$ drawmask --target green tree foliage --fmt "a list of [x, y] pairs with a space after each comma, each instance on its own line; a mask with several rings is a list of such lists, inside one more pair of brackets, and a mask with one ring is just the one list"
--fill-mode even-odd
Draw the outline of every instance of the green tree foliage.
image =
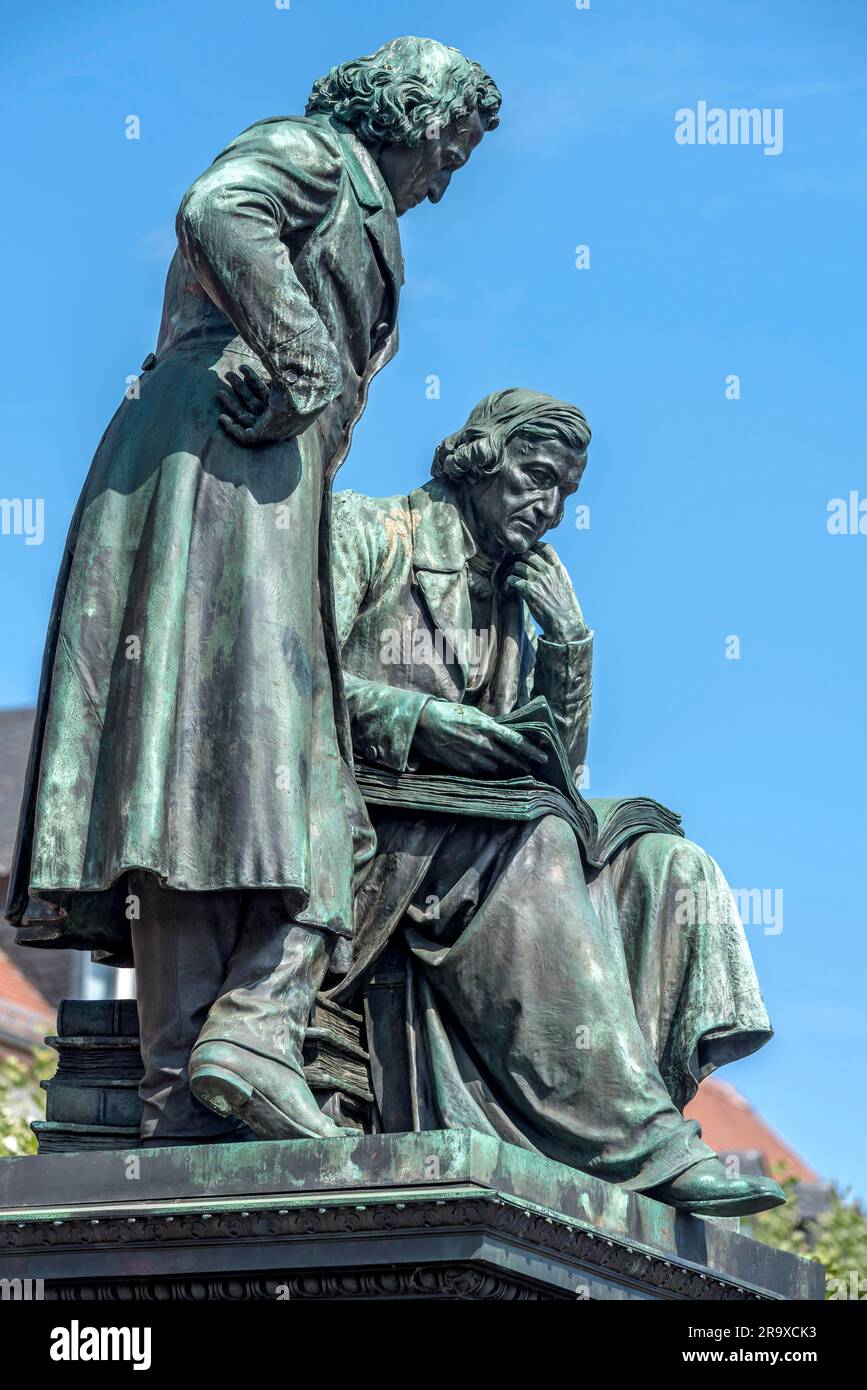
[[36, 1139], [30, 1128], [30, 1120], [43, 1117], [45, 1108], [45, 1093], [38, 1084], [53, 1073], [58, 1058], [49, 1049], [39, 1049], [26, 1061], [13, 1056], [0, 1057], [0, 1158], [36, 1152]]
[[826, 1299], [867, 1299], [867, 1214], [861, 1204], [835, 1187], [831, 1187], [827, 1205], [817, 1216], [806, 1219], [800, 1213], [797, 1202], [797, 1184], [791, 1179], [784, 1182], [788, 1198], [786, 1205], [761, 1214], [744, 1223], [744, 1233], [782, 1250], [819, 1261], [826, 1269]]

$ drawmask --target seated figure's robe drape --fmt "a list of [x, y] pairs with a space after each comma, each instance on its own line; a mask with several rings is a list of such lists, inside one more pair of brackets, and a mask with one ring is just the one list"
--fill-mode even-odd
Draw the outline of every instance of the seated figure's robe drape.
[[[711, 1154], [680, 1113], [703, 1075], [763, 1044], [772, 1034], [733, 897], [717, 865], [697, 846], [674, 835], [648, 834], [631, 841], [598, 873], [585, 869], [572, 829], [552, 816], [531, 824], [393, 813], [372, 809], [378, 851], [359, 895], [354, 962], [335, 995], [346, 1000], [360, 989], [365, 1002], [375, 1090], [386, 1130], [470, 1126], [629, 1186], [647, 1189]], [[412, 765], [412, 735], [427, 699], [467, 699], [469, 668], [461, 660], [440, 661], [436, 632], [471, 620], [474, 546], [462, 524], [451, 484], [439, 480], [407, 496], [375, 500], [344, 492], [334, 499], [335, 598], [356, 756], [400, 770]], [[497, 650], [486, 691], [472, 691], [472, 699], [498, 714], [545, 693], [576, 768], [584, 759], [590, 712], [592, 635], [580, 642], [556, 645], [537, 638], [522, 599], [501, 597]], [[677, 912], [684, 887], [692, 892], [698, 914]]]

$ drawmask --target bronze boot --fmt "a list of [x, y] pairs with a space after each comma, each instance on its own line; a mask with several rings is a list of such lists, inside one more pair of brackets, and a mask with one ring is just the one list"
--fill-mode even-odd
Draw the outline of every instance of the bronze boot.
[[207, 1041], [195, 1047], [190, 1062], [190, 1085], [195, 1098], [218, 1114], [239, 1118], [261, 1139], [327, 1138], [345, 1136], [352, 1131], [339, 1126], [320, 1110], [301, 1072], [288, 1065], [259, 1055], [229, 1041]]
[[765, 1177], [729, 1176], [722, 1162], [715, 1157], [698, 1163], [675, 1177], [647, 1191], [645, 1195], [678, 1209], [695, 1214], [726, 1216], [750, 1215], [783, 1204], [786, 1199], [783, 1189], [775, 1180]]
[[327, 969], [330, 948], [327, 936], [318, 930], [290, 923], [282, 944], [280, 958], [266, 970], [255, 953], [241, 962], [237, 985], [230, 976], [223, 994], [218, 998], [192, 1051], [189, 1066], [190, 1087], [196, 1099], [219, 1115], [237, 1117], [262, 1139], [330, 1138], [354, 1132], [338, 1125], [320, 1110], [303, 1074], [303, 1047], [308, 1020]]

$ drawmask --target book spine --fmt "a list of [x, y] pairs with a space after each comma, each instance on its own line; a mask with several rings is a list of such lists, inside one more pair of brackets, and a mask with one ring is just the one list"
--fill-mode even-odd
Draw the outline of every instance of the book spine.
[[139, 1031], [137, 1004], [134, 999], [118, 1000], [62, 1000], [58, 1009], [57, 1031], [59, 1036], [137, 1036]]

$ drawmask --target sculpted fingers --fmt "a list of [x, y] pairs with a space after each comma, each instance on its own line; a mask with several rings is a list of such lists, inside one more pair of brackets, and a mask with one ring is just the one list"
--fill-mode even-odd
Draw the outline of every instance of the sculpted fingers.
[[506, 754], [502, 754], [496, 761], [496, 773], [501, 776], [508, 775], [526, 777], [528, 774], [528, 767], [518, 759]]
[[[256, 422], [257, 416], [247, 409], [240, 400], [234, 397], [227, 392], [221, 390], [216, 392], [216, 399], [230, 418], [246, 427], [252, 426]], [[221, 416], [221, 420], [227, 417]]]
[[245, 364], [240, 369], [247, 387], [251, 394], [261, 402], [263, 409], [269, 400], [270, 390], [268, 383], [255, 373], [250, 367]]
[[248, 378], [232, 371], [226, 374], [226, 382], [231, 388], [240, 403], [246, 410], [254, 415], [259, 415], [265, 410], [265, 402], [262, 398], [248, 383]]
[[475, 771], [484, 775], [495, 777], [501, 772], [501, 762], [492, 754], [487, 754], [479, 753], [476, 765]]
[[532, 566], [527, 559], [522, 559], [514, 562], [510, 568], [509, 577], [518, 577], [526, 580], [540, 572]]
[[530, 581], [527, 579], [515, 574], [510, 574], [503, 585], [504, 593], [515, 592], [526, 601], [530, 601], [532, 594], [532, 587]]
[[532, 772], [533, 765], [542, 760], [539, 755], [537, 750], [530, 747], [527, 743], [523, 742], [520, 751], [510, 750], [499, 744], [495, 745], [494, 759], [499, 775], [507, 774], [522, 776], [526, 776]]
[[529, 736], [524, 738], [523, 743], [522, 755], [533, 765], [542, 766], [547, 760], [547, 754], [540, 748], [536, 746]]
[[522, 562], [525, 563], [530, 571], [539, 574], [545, 574], [549, 573], [552, 563], [548, 556], [554, 556], [554, 553], [549, 546], [544, 548], [549, 554], [547, 555], [539, 550], [530, 550], [522, 558]]
[[231, 416], [223, 414], [219, 416], [219, 422], [225, 432], [242, 445], [249, 446], [259, 442], [259, 436], [255, 427], [242, 427]]
[[565, 568], [557, 552], [550, 544], [543, 542], [537, 542], [530, 550], [529, 555], [543, 566], [556, 569], [565, 572]]
[[545, 760], [545, 754], [523, 735], [515, 730], [497, 725], [488, 737], [490, 747], [499, 767], [508, 769], [525, 775], [532, 766], [542, 764]]
[[498, 724], [492, 720], [492, 727], [485, 731], [487, 737], [503, 746], [516, 752], [520, 752], [523, 744], [523, 740], [521, 734], [515, 730], [503, 725]]
[[516, 730], [503, 726], [497, 726], [496, 732], [492, 734], [492, 739], [504, 749], [519, 759], [522, 763], [529, 762], [540, 764], [545, 761], [545, 754], [531, 743], [528, 738]]

